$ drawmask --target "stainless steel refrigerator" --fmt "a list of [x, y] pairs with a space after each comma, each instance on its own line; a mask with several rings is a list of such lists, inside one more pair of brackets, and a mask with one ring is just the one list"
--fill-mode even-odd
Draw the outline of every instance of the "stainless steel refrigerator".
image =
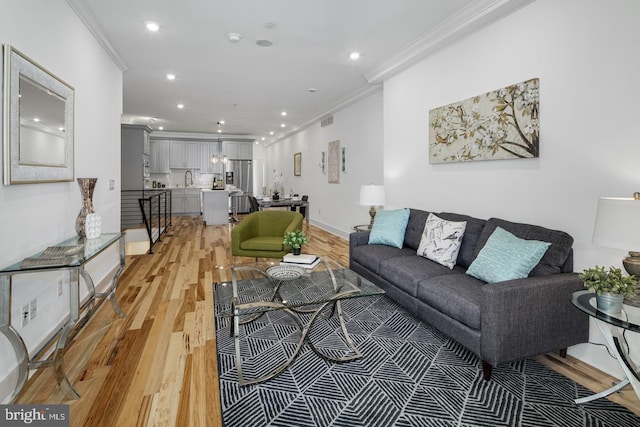
[[247, 195], [252, 195], [252, 185], [253, 181], [252, 172], [252, 160], [229, 160], [226, 165], [225, 184], [230, 184], [235, 186], [243, 192], [242, 196], [236, 196], [231, 198], [231, 203], [232, 209], [235, 205], [238, 213], [248, 213], [250, 209], [249, 201]]

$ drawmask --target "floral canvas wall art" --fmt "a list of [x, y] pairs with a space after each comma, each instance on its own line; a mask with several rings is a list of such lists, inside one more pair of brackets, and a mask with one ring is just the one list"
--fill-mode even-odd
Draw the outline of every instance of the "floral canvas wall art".
[[430, 110], [429, 115], [429, 163], [440, 163], [539, 157], [539, 79], [535, 78], [481, 95]]

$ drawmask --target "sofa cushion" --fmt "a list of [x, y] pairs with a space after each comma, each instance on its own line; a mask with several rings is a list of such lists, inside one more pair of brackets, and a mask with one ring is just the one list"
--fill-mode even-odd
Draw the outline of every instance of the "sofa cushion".
[[414, 251], [413, 256], [399, 257], [389, 259], [381, 260], [380, 264], [379, 275], [384, 279], [394, 284], [394, 285], [412, 296], [417, 296], [417, 291], [418, 283], [423, 280], [431, 277], [450, 274], [454, 272], [459, 273], [464, 270], [450, 270], [449, 268], [416, 255]]
[[417, 254], [452, 269], [456, 263], [456, 261], [466, 226], [466, 222], [457, 222], [444, 220], [432, 213], [428, 216], [418, 250]]
[[521, 239], [498, 226], [494, 231], [469, 268], [467, 274], [489, 283], [499, 282], [528, 277], [529, 273], [539, 262], [551, 243], [541, 241]]
[[403, 249], [394, 248], [390, 246], [370, 244], [371, 245], [363, 245], [352, 248], [351, 253], [351, 261], [361, 265], [376, 274], [379, 274], [380, 262], [384, 260], [398, 257], [411, 256], [415, 256], [415, 251], [407, 248]]
[[284, 249], [283, 240], [282, 236], [257, 236], [240, 242], [240, 249], [247, 250], [274, 251], [283, 251]]
[[407, 224], [409, 217], [409, 208], [394, 210], [382, 210], [377, 213], [375, 219], [369, 238], [369, 244], [381, 244], [395, 247], [402, 248], [404, 240]]
[[418, 249], [425, 226], [426, 220], [430, 212], [414, 209], [410, 209], [410, 214], [405, 234], [404, 246], [413, 249], [414, 251]]
[[479, 330], [481, 326], [481, 312], [482, 288], [485, 284], [479, 280], [465, 274], [461, 268], [457, 267], [453, 270], [454, 274], [449, 274], [431, 277], [420, 281], [417, 287], [417, 296], [419, 300], [443, 313], [475, 330]]
[[451, 221], [461, 222], [462, 221], [466, 222], [466, 226], [463, 238], [459, 252], [456, 264], [466, 269], [470, 266], [476, 255], [474, 251], [487, 221], [486, 220], [460, 214], [445, 212], [436, 213], [441, 218]]
[[[511, 222], [496, 218], [492, 218], [487, 221], [480, 237], [477, 242], [473, 257], [474, 260], [493, 232], [498, 226], [522, 239], [531, 240], [537, 240], [552, 243], [540, 261], [529, 274], [529, 276], [540, 276], [558, 273], [565, 271], [563, 268], [565, 262], [570, 261], [570, 255], [572, 251], [573, 238], [567, 233], [534, 225]], [[469, 224], [465, 236], [469, 231]]]

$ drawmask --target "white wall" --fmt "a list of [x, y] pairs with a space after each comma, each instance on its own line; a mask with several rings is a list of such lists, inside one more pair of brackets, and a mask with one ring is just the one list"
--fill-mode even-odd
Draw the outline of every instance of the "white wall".
[[[381, 90], [376, 92], [360, 101], [333, 114], [333, 124], [322, 128], [316, 123], [293, 135], [266, 148], [267, 155], [266, 170], [267, 187], [273, 185], [273, 169], [281, 172], [285, 180], [285, 193], [291, 188], [297, 193], [309, 195], [310, 209], [310, 222], [343, 237], [347, 237], [353, 225], [369, 223], [368, 207], [358, 205], [360, 186], [364, 184], [382, 184], [383, 178], [382, 112], [383, 98]], [[328, 184], [328, 175], [320, 170], [321, 152], [328, 152], [328, 142], [340, 140], [340, 147], [347, 147], [347, 173], [340, 172], [340, 184]], [[293, 154], [301, 152], [301, 176], [294, 176], [293, 163]]]
[[[495, 216], [510, 220], [537, 224], [566, 231], [575, 238], [575, 271], [597, 264], [620, 266], [625, 252], [602, 248], [590, 243], [598, 196], [629, 196], [640, 188], [640, 177], [637, 161], [640, 156], [637, 123], [640, 112], [640, 26], [640, 2], [633, 0], [563, 0], [539, 0], [498, 22], [435, 54], [384, 83], [384, 177], [389, 207], [416, 207], [428, 210], [460, 212], [483, 218]], [[428, 164], [428, 113], [430, 109], [535, 77], [540, 79], [540, 157], [536, 159], [492, 161], [434, 165]], [[600, 368], [619, 375], [616, 365], [603, 350], [592, 345], [580, 345], [569, 350], [572, 354]], [[633, 351], [636, 359], [640, 359], [640, 346], [636, 340]]]
[[[95, 209], [102, 216], [103, 232], [116, 232], [120, 230], [120, 119], [122, 111], [122, 74], [64, 0], [0, 0], [0, 42], [10, 44], [75, 88], [75, 177], [98, 177], [94, 198]], [[75, 235], [75, 219], [82, 203], [77, 182], [0, 186], [0, 267], [5, 267], [53, 244]], [[68, 301], [57, 297], [57, 276], [38, 276], [28, 275], [14, 281], [13, 290], [14, 308], [36, 297], [38, 301], [38, 317], [23, 329], [19, 325], [18, 313], [13, 313], [14, 325], [24, 336], [30, 350], [38, 346], [64, 317], [68, 309]], [[4, 338], [0, 336], [0, 402], [4, 401], [13, 386], [15, 356]], [[103, 281], [117, 263], [117, 252], [110, 251], [90, 267], [96, 282]], [[115, 190], [108, 191], [109, 179], [115, 180]]]

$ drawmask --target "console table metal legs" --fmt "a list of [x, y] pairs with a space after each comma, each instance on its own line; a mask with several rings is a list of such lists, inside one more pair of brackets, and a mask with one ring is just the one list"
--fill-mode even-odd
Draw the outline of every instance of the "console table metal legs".
[[[36, 369], [47, 366], [53, 367], [55, 377], [62, 392], [70, 399], [76, 399], [80, 397], [69, 381], [64, 370], [64, 355], [70, 342], [96, 311], [107, 299], [111, 301], [112, 308], [119, 317], [127, 317], [117, 302], [115, 293], [118, 281], [125, 267], [125, 241], [123, 233], [120, 238], [114, 241], [119, 243], [119, 266], [112, 280], [108, 292], [96, 294], [94, 281], [84, 267], [85, 262], [74, 266], [64, 266], [38, 270], [42, 271], [69, 271], [69, 291], [70, 313], [69, 319], [58, 333], [52, 355], [49, 359], [39, 360], [37, 354], [32, 358], [37, 360], [30, 360], [28, 350], [24, 342], [11, 323], [11, 303], [12, 279], [18, 272], [0, 274], [0, 333], [6, 337], [16, 354], [18, 363], [16, 384], [12, 393], [8, 398], [11, 403], [26, 384], [29, 369]], [[82, 305], [80, 301], [80, 280], [81, 276], [88, 291], [88, 300]]]
[[18, 333], [11, 325], [11, 285], [10, 276], [2, 275], [0, 278], [0, 307], [4, 308], [0, 312], [0, 331], [8, 340], [16, 354], [18, 363], [17, 370], [17, 378], [16, 385], [12, 393], [9, 397], [10, 403], [15, 398], [26, 382], [28, 374], [28, 357], [27, 348], [24, 342]]

